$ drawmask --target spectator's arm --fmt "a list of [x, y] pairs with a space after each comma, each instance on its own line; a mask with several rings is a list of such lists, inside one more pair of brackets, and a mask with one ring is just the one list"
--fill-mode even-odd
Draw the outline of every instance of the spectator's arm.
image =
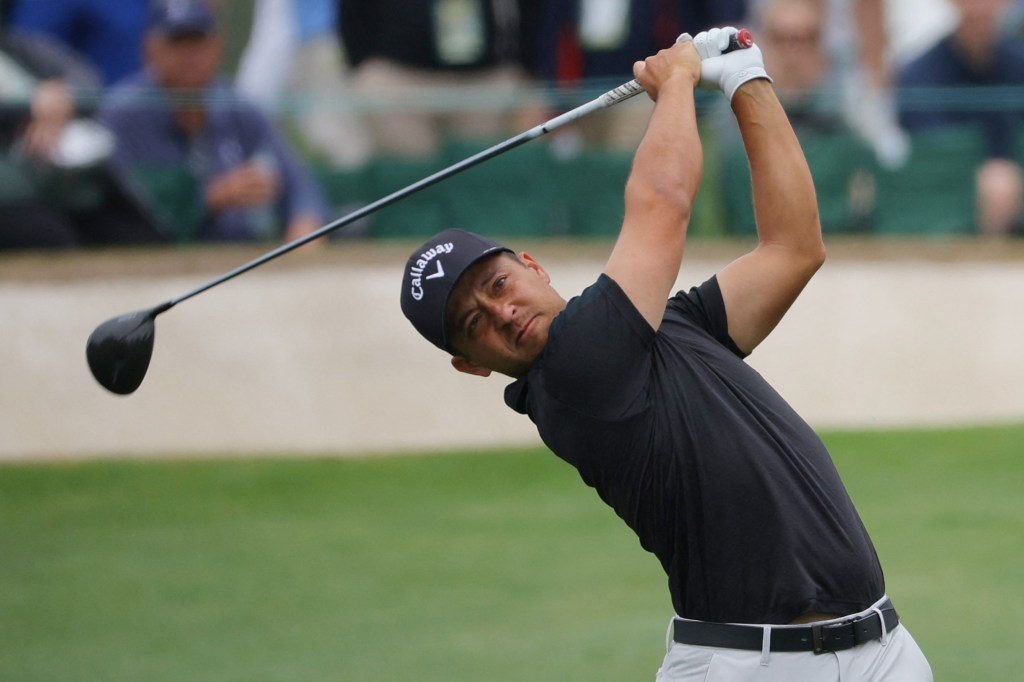
[[310, 234], [323, 226], [321, 219], [316, 215], [312, 214], [298, 215], [287, 223], [284, 234], [284, 241], [291, 241]]
[[217, 176], [208, 181], [204, 189], [204, 199], [207, 209], [213, 213], [267, 203], [273, 201], [279, 190], [278, 178], [274, 172], [261, 168], [258, 163], [247, 162]]
[[73, 96], [64, 82], [60, 80], [48, 80], [40, 83], [33, 94], [30, 110], [30, 118], [23, 137], [25, 148], [31, 155], [42, 158], [49, 158], [57, 147], [66, 127], [71, 121], [75, 112], [75, 106]]
[[3, 39], [3, 48], [5, 53], [34, 78], [44, 81], [61, 81], [75, 98], [79, 110], [90, 112], [94, 109], [102, 84], [101, 77], [92, 64], [55, 39], [39, 34], [23, 34], [16, 32], [8, 32]]
[[255, 14], [249, 38], [241, 58], [235, 84], [240, 93], [266, 108], [273, 107], [284, 90], [298, 41], [298, 33], [292, 3], [280, 0], [258, 0], [255, 6]]
[[854, 0], [854, 17], [858, 35], [858, 47], [860, 61], [875, 87], [884, 88], [888, 87], [890, 80], [888, 61], [888, 43], [883, 0]]
[[316, 216], [319, 222], [323, 222], [327, 215], [326, 204], [320, 188], [307, 168], [297, 157], [268, 119], [260, 115], [259, 123], [263, 130], [264, 148], [273, 154], [279, 177], [283, 201], [285, 221], [290, 222], [301, 216]]
[[759, 242], [754, 251], [732, 262], [719, 273], [718, 280], [727, 309], [729, 334], [739, 348], [748, 354], [772, 331], [824, 260], [824, 249], [813, 180], [799, 143], [771, 85], [767, 81], [759, 80], [743, 86], [732, 101], [750, 165], [754, 206]]

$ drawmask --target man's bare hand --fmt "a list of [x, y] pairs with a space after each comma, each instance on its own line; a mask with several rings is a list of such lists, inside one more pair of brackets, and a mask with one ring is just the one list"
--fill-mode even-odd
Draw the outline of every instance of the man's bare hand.
[[209, 208], [215, 211], [260, 205], [273, 201], [278, 192], [279, 184], [277, 175], [256, 163], [247, 162], [214, 178], [206, 187], [206, 201]]
[[686, 83], [688, 87], [695, 88], [700, 79], [701, 67], [700, 57], [690, 40], [674, 43], [671, 48], [661, 50], [657, 54], [635, 63], [633, 69], [634, 75], [645, 89], [652, 100], [657, 101], [659, 92], [670, 82], [678, 80]]
[[66, 127], [72, 120], [75, 109], [73, 97], [66, 84], [59, 80], [48, 80], [40, 82], [32, 96], [31, 105], [31, 117], [23, 136], [24, 148], [29, 154], [40, 158], [49, 159], [57, 148]]

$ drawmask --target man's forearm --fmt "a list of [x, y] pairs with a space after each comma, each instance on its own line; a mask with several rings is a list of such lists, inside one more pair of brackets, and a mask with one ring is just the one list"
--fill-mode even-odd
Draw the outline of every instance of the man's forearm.
[[732, 104], [743, 139], [750, 165], [755, 215], [761, 242], [779, 244], [800, 248], [820, 248], [821, 235], [816, 196], [811, 174], [798, 140], [786, 115], [770, 83], [764, 79], [747, 83], [738, 90]]
[[684, 227], [701, 181], [703, 164], [703, 153], [696, 122], [693, 87], [682, 83], [679, 87], [662, 93], [653, 113], [646, 132], [638, 148], [627, 185], [626, 203], [665, 203], [667, 208], [679, 211]]
[[667, 297], [677, 277], [684, 249], [686, 232], [695, 195], [701, 180], [703, 156], [697, 128], [693, 90], [700, 76], [700, 57], [690, 42], [677, 42], [673, 47], [658, 53], [635, 65], [634, 73], [656, 104], [646, 131], [636, 153], [625, 191], [625, 214], [622, 227], [605, 269], [606, 274], [617, 282], [646, 321], [655, 329], [659, 326], [663, 316]]

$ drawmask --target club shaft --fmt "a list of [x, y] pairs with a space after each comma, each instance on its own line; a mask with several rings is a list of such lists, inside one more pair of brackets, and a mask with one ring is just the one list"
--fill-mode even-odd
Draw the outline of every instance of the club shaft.
[[160, 312], [279, 257], [316, 239], [361, 219], [387, 206], [463, 171], [504, 153], [594, 112], [611, 106], [643, 92], [642, 86], [634, 79], [603, 94], [586, 103], [426, 177], [360, 208], [308, 234], [291, 241], [161, 305]]
[[[360, 208], [308, 234], [291, 241], [277, 248], [153, 309], [155, 316], [182, 302], [289, 252], [314, 240], [371, 214], [378, 210], [452, 176], [601, 109], [607, 108], [644, 92], [644, 87], [635, 78], [573, 109], [491, 147]], [[754, 41], [749, 31], [744, 29], [731, 37], [725, 52], [750, 47]]]

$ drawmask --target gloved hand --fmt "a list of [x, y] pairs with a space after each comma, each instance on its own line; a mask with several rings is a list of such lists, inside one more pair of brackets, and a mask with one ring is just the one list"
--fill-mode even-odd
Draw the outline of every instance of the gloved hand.
[[679, 41], [692, 40], [702, 60], [700, 85], [702, 89], [719, 90], [725, 93], [730, 101], [739, 87], [748, 81], [761, 78], [772, 82], [765, 70], [762, 53], [755, 43], [745, 48], [729, 50], [730, 43], [739, 31], [732, 27], [710, 29], [700, 33], [694, 38], [685, 33], [679, 37]]

